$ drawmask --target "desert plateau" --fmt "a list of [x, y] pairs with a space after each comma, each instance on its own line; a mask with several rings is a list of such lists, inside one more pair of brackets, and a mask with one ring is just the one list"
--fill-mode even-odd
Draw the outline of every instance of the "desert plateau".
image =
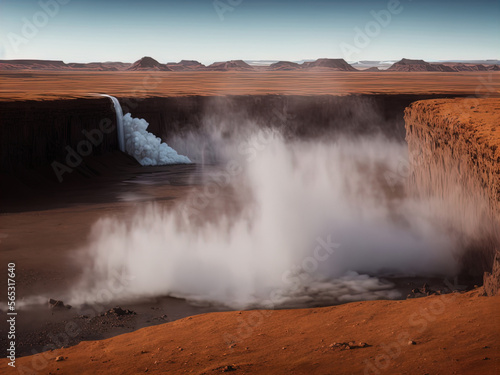
[[39, 0], [20, 3], [8, 0], [0, 5], [0, 290], [0, 375], [236, 374], [500, 375], [500, 51], [500, 5], [492, 0], [435, 2], [403, 0], [366, 1], [287, 1], [225, 0], [184, 2], [145, 0], [141, 2]]

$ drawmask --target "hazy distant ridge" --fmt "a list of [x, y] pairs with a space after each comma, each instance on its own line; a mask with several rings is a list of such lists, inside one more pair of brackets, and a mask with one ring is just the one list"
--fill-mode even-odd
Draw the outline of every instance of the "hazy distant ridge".
[[14, 60], [0, 60], [0, 70], [59, 71], [186, 71], [352, 71], [350, 72], [361, 71], [375, 72], [379, 71], [414, 72], [457, 72], [480, 71], [500, 71], [500, 60], [492, 60], [448, 61], [428, 62], [421, 60], [404, 58], [397, 62], [385, 61], [360, 61], [349, 64], [343, 59], [322, 58], [315, 60], [303, 60], [299, 62], [285, 61], [251, 61], [235, 60], [216, 62], [207, 66], [195, 60], [183, 60], [176, 62], [161, 63], [151, 57], [144, 57], [133, 63], [113, 62], [67, 63], [57, 60], [38, 60], [34, 59]]

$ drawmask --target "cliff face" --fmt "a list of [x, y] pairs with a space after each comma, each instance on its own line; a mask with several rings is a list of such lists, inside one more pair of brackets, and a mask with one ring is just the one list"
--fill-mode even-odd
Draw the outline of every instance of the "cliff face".
[[406, 107], [416, 100], [441, 97], [446, 95], [354, 95], [344, 96], [322, 95], [309, 96], [291, 95], [239, 95], [237, 96], [209, 96], [134, 98], [118, 97], [125, 113], [130, 112], [132, 116], [146, 119], [149, 123], [149, 131], [165, 139], [180, 132], [197, 129], [209, 123], [224, 123], [235, 129], [242, 126], [243, 121], [248, 120], [260, 126], [278, 127], [288, 136], [310, 137], [323, 136], [337, 132], [349, 133], [353, 135], [381, 133], [391, 138], [404, 141], [405, 133], [403, 114]]
[[443, 221], [450, 226], [450, 230], [463, 234], [461, 243], [464, 247], [463, 259], [470, 271], [490, 270], [495, 248], [500, 240], [500, 99], [438, 99], [414, 102], [405, 112], [405, 122], [410, 155], [410, 188], [413, 193], [426, 198], [435, 199], [435, 207]]
[[[229, 129], [238, 129], [247, 121], [263, 126], [280, 128], [287, 136], [311, 137], [326, 136], [341, 132], [353, 135], [381, 133], [391, 138], [403, 141], [405, 135], [403, 111], [411, 102], [421, 99], [443, 97], [435, 95], [363, 95], [341, 96], [323, 95], [317, 96], [252, 95], [248, 96], [201, 96], [134, 98], [118, 97], [124, 113], [130, 112], [133, 117], [144, 118], [150, 125], [148, 130], [167, 141], [171, 137], [187, 131], [196, 130], [208, 124], [226, 123]], [[88, 141], [93, 144], [89, 154], [95, 156], [117, 150], [116, 117], [112, 103], [108, 98], [0, 102], [0, 172], [15, 173], [22, 170], [50, 166], [54, 161], [67, 164], [68, 147], [77, 152], [87, 154]], [[88, 139], [91, 132], [96, 138]], [[96, 133], [101, 132], [102, 140]]]
[[107, 98], [87, 99], [44, 101], [4, 102], [0, 106], [0, 172], [18, 172], [24, 169], [32, 169], [48, 165], [55, 161], [64, 162], [68, 154], [67, 146], [78, 153], [78, 146], [83, 154], [98, 155], [109, 152], [118, 148], [116, 132], [116, 115], [111, 101]]

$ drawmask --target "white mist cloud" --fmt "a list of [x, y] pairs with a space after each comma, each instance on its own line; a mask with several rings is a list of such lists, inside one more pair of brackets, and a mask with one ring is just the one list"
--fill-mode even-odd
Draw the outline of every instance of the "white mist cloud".
[[[455, 242], [432, 217], [428, 217], [427, 202], [417, 202], [405, 196], [403, 186], [397, 186], [393, 191], [384, 178], [384, 170], [397, 170], [399, 158], [407, 156], [407, 145], [378, 138], [362, 138], [335, 142], [309, 141], [286, 141], [276, 132], [247, 132], [227, 139], [215, 130], [202, 137], [188, 136], [190, 147], [183, 147], [183, 152], [195, 161], [200, 158], [199, 150], [210, 146], [218, 152], [209, 156], [221, 165], [221, 172], [207, 178], [208, 189], [198, 189], [193, 195], [170, 210], [154, 204], [146, 206], [126, 220], [103, 218], [94, 225], [89, 244], [83, 251], [81, 261], [91, 262], [81, 284], [72, 288], [70, 303], [92, 302], [112, 275], [121, 274], [133, 281], [112, 297], [117, 298], [168, 295], [184, 298], [196, 303], [213, 303], [238, 308], [257, 306], [289, 306], [316, 303], [333, 303], [359, 299], [396, 298], [399, 294], [375, 277], [389, 274], [412, 275], [448, 275], [456, 272], [457, 264], [454, 256]], [[327, 252], [320, 249], [318, 243], [334, 243]], [[182, 142], [178, 139], [173, 143], [180, 147]]]

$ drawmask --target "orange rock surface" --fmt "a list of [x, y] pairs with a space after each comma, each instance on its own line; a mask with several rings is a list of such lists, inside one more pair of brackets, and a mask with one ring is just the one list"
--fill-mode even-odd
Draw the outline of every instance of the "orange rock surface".
[[[480, 297], [480, 289], [464, 294], [452, 294], [399, 301], [378, 301], [351, 303], [334, 307], [296, 310], [232, 312], [204, 314], [118, 336], [103, 341], [83, 342], [76, 346], [17, 359], [16, 366], [23, 374], [137, 374], [141, 373], [162, 374], [212, 374], [230, 372], [238, 374], [496, 374], [500, 369], [500, 320], [498, 314], [500, 310], [500, 297]], [[1, 373], [10, 373], [4, 358]], [[38, 372], [29, 371], [35, 367]]]
[[441, 175], [455, 173], [461, 183], [467, 185], [468, 190], [484, 195], [488, 201], [495, 216], [500, 217], [500, 98], [468, 98], [466, 99], [444, 99], [428, 100], [416, 102], [406, 109], [405, 117], [407, 136], [410, 152], [413, 156], [413, 165], [416, 173], [415, 180], [418, 184], [429, 184], [428, 188], [437, 188], [436, 181], [429, 181], [424, 175], [432, 174]]

